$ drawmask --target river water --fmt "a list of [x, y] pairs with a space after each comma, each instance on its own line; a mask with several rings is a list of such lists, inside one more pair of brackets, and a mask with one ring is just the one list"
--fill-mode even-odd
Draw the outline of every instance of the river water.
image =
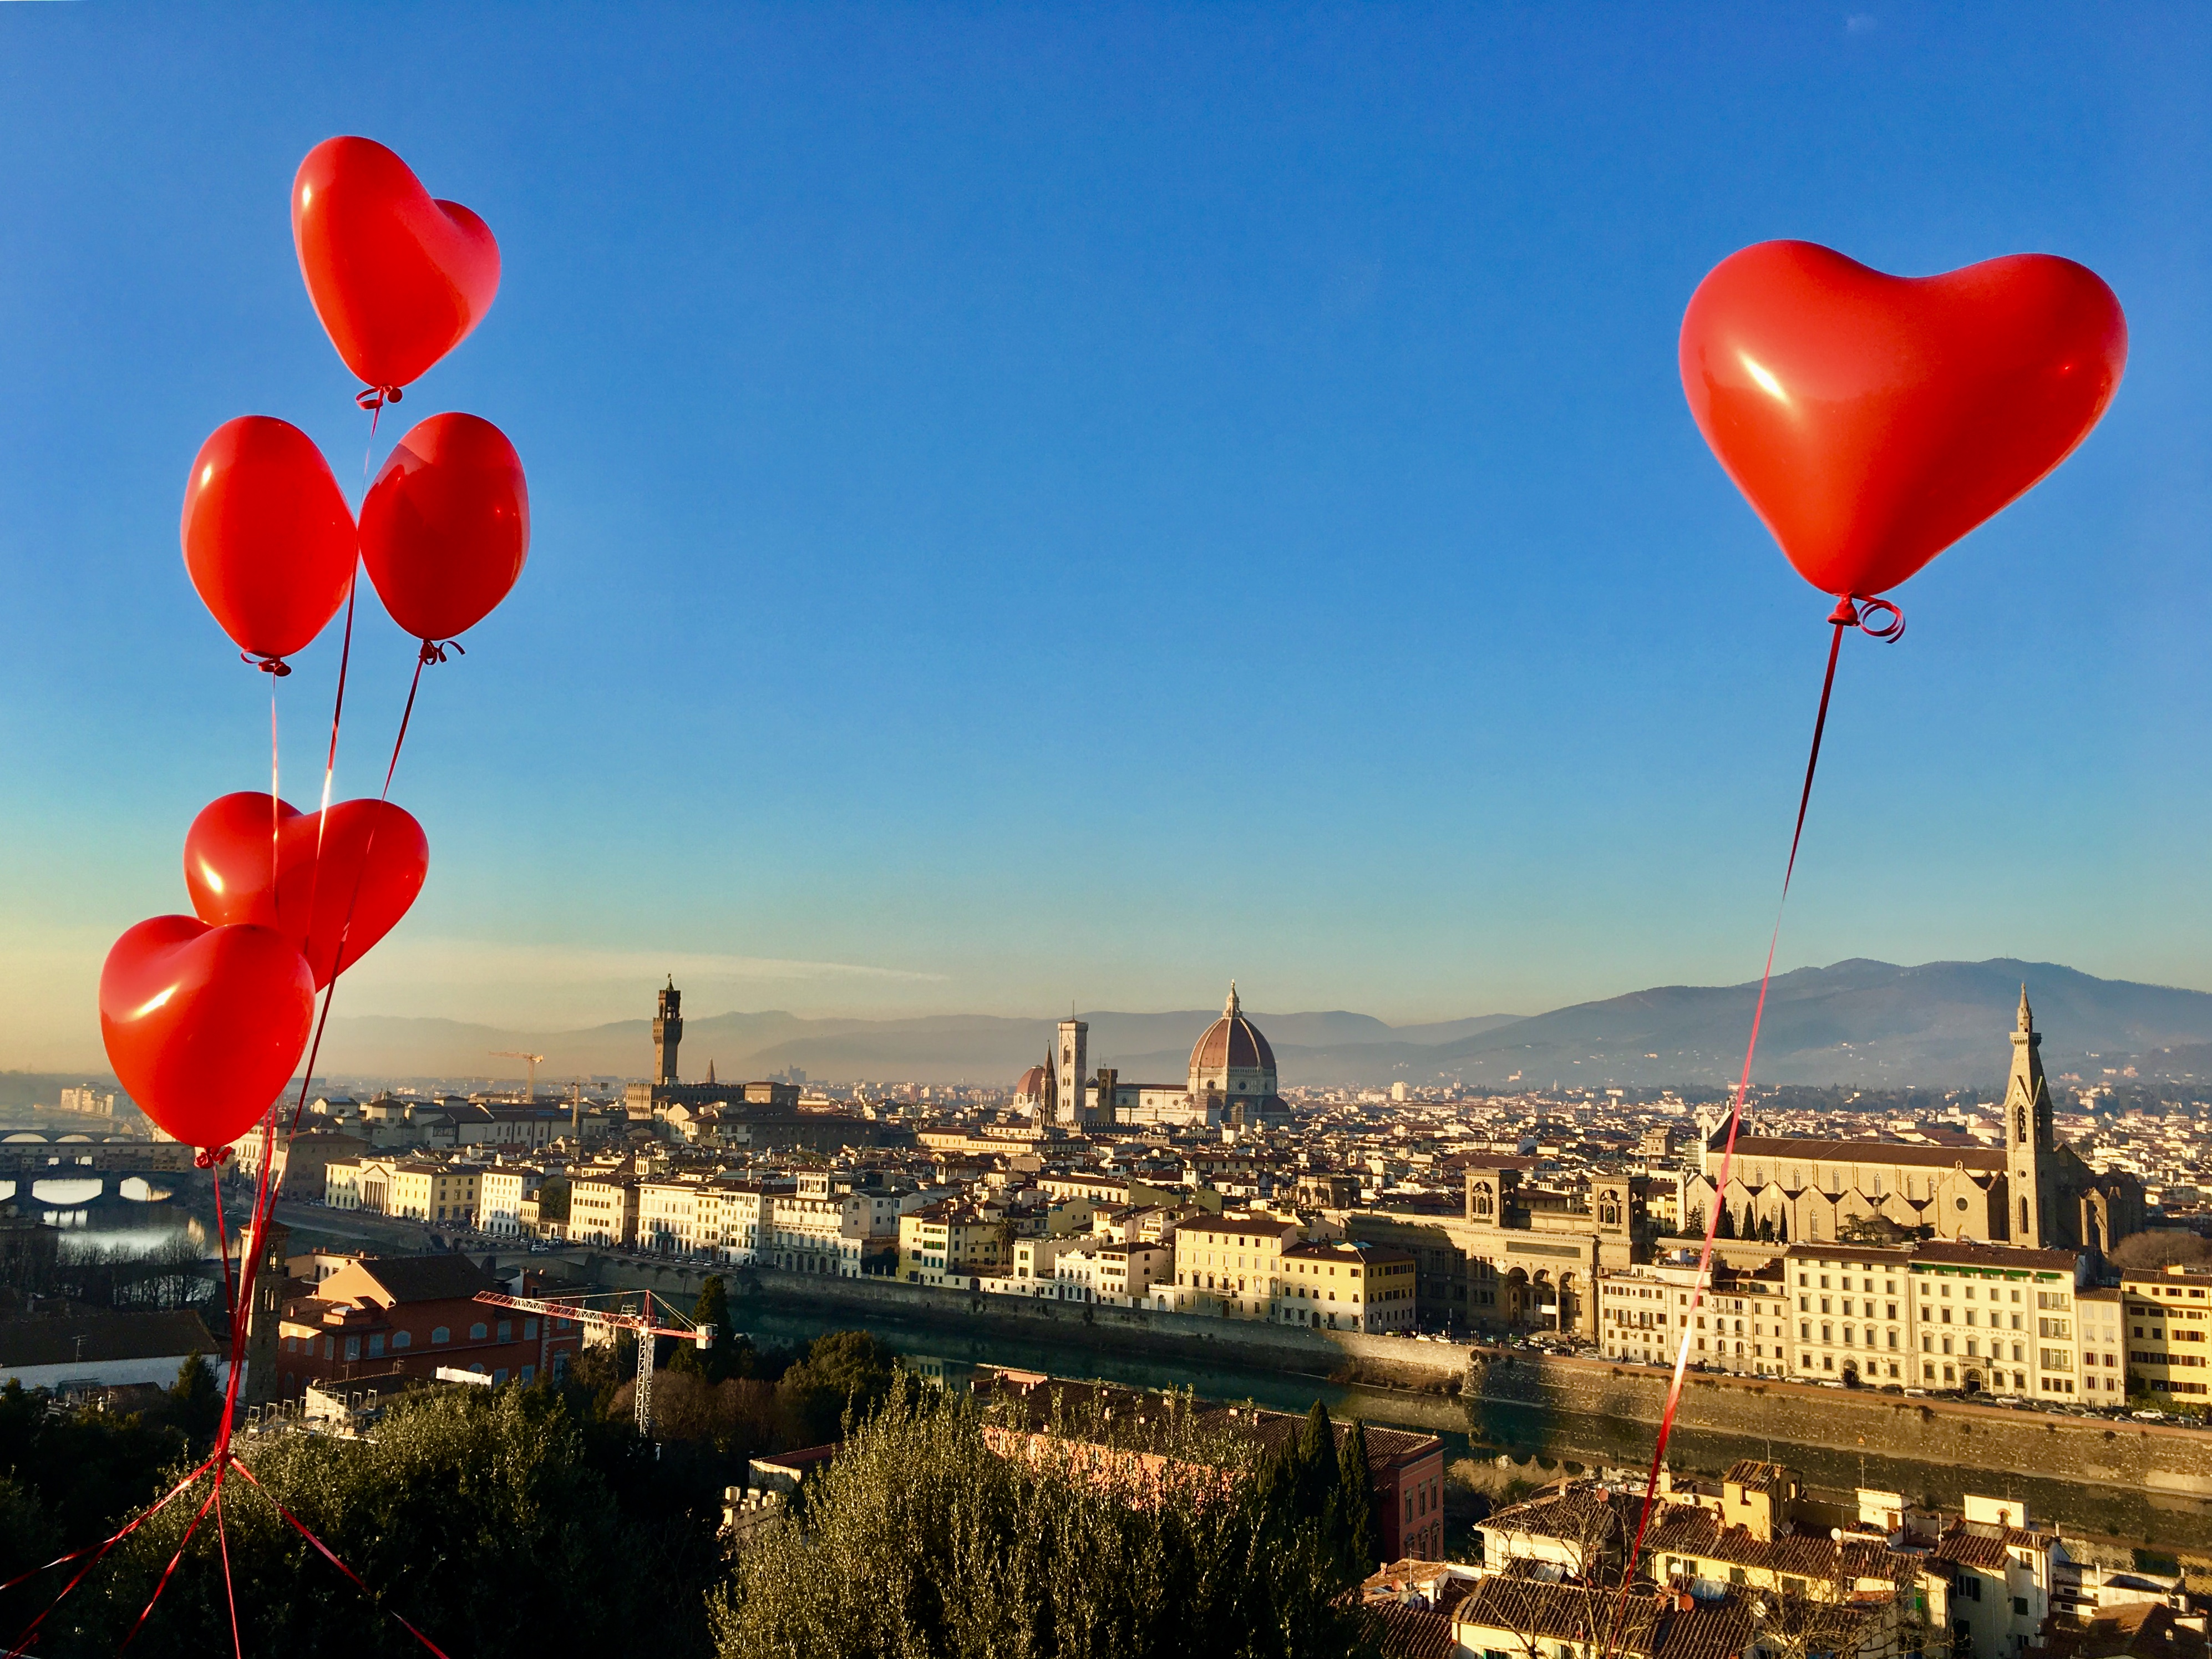
[[211, 1259], [216, 1250], [213, 1225], [178, 1201], [169, 1189], [152, 1186], [140, 1177], [125, 1178], [111, 1192], [99, 1177], [43, 1180], [27, 1185], [0, 1177], [0, 1202], [12, 1202], [19, 1213], [62, 1229], [64, 1254], [94, 1249], [151, 1249], [179, 1237], [190, 1240]]
[[[1485, 1486], [1494, 1491], [1509, 1477], [1538, 1483], [1589, 1469], [1647, 1469], [1654, 1436], [1650, 1425], [1517, 1404], [1478, 1401], [1472, 1414], [1433, 1395], [1366, 1386], [1349, 1386], [1295, 1372], [1224, 1365], [1204, 1366], [1073, 1344], [887, 1321], [843, 1310], [740, 1303], [733, 1304], [732, 1320], [758, 1346], [796, 1346], [829, 1331], [866, 1326], [922, 1373], [962, 1389], [980, 1365], [993, 1364], [1144, 1388], [1188, 1388], [1200, 1397], [1304, 1413], [1320, 1399], [1334, 1416], [1427, 1430], [1445, 1441], [1447, 1466], [1470, 1459]], [[1960, 1466], [1774, 1442], [1759, 1437], [1678, 1428], [1669, 1442], [1668, 1462], [1676, 1471], [1714, 1476], [1745, 1456], [1782, 1462], [1800, 1472], [1809, 1486], [1845, 1494], [1862, 1486], [1955, 1510], [1966, 1492], [2002, 1498], [2076, 1534], [2112, 1543], [2193, 1550], [2212, 1549], [2212, 1503], [2075, 1484], [2060, 1478], [1986, 1474]]]

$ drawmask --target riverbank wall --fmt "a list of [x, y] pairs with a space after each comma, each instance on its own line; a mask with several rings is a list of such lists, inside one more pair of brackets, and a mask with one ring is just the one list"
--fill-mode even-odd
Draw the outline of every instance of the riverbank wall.
[[[1018, 1335], [1093, 1349], [1138, 1352], [1200, 1367], [1224, 1365], [1292, 1372], [1360, 1384], [1383, 1415], [1410, 1426], [1477, 1428], [1487, 1407], [1656, 1425], [1664, 1409], [1668, 1373], [1599, 1361], [1115, 1308], [925, 1289], [873, 1280], [830, 1279], [769, 1271], [757, 1274], [763, 1300], [842, 1310], [926, 1328]], [[1763, 1379], [1692, 1374], [1676, 1420], [1686, 1430], [2003, 1474], [2069, 1481], [2165, 1498], [2187, 1509], [2212, 1504], [2212, 1432], [2191, 1428], [2067, 1416]], [[648, 1280], [672, 1272], [655, 1264], [609, 1262], [617, 1278]]]

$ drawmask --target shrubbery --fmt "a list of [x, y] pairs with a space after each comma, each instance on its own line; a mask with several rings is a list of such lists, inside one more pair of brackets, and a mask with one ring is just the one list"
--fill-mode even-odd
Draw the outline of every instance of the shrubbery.
[[1340, 1472], [1325, 1415], [1291, 1454], [1269, 1462], [1244, 1441], [1207, 1436], [1183, 1408], [1146, 1425], [1140, 1446], [1167, 1459], [1165, 1466], [1089, 1455], [1085, 1448], [1118, 1437], [1113, 1425], [1094, 1419], [1066, 1421], [1010, 1456], [988, 1443], [986, 1412], [971, 1398], [940, 1395], [904, 1377], [793, 1507], [741, 1553], [711, 1607], [722, 1659], [832, 1659], [882, 1654], [1085, 1659], [1343, 1656], [1362, 1651], [1362, 1626], [1336, 1599], [1364, 1565], [1353, 1530], [1371, 1526], [1363, 1484], [1359, 1505], [1339, 1504]]
[[[396, 1399], [368, 1440], [291, 1432], [243, 1438], [238, 1450], [267, 1493], [233, 1474], [224, 1486], [223, 1515], [244, 1650], [337, 1659], [420, 1653], [392, 1612], [466, 1659], [588, 1652], [669, 1659], [836, 1659], [878, 1654], [1133, 1659], [1205, 1650], [1215, 1659], [1357, 1654], [1360, 1632], [1337, 1599], [1375, 1560], [1364, 1440], [1337, 1436], [1319, 1407], [1296, 1443], [1275, 1457], [1202, 1429], [1185, 1402], [1170, 1402], [1142, 1432], [1156, 1472], [1085, 1449], [1104, 1442], [1133, 1447], [1132, 1425], [1076, 1415], [992, 1449], [981, 1405], [920, 1384], [867, 1333], [821, 1337], [799, 1355], [758, 1352], [740, 1341], [673, 1355], [654, 1385], [660, 1444], [641, 1443], [629, 1423], [627, 1364], [620, 1352], [590, 1352], [562, 1383], [438, 1390]], [[106, 1536], [204, 1456], [219, 1403], [211, 1373], [196, 1358], [155, 1413], [52, 1413], [43, 1396], [0, 1390], [0, 1580]], [[115, 1653], [182, 1544], [182, 1560], [130, 1651], [153, 1658], [230, 1651], [230, 1612], [212, 1512], [185, 1544], [205, 1483], [137, 1528], [45, 1623], [35, 1650], [66, 1659]], [[717, 1536], [721, 1487], [744, 1482], [746, 1456], [835, 1439], [850, 1425], [847, 1444], [788, 1510], [732, 1559]], [[52, 1601], [73, 1566], [0, 1596], [0, 1646]], [[293, 1511], [372, 1588], [366, 1595], [277, 1516], [270, 1498]]]

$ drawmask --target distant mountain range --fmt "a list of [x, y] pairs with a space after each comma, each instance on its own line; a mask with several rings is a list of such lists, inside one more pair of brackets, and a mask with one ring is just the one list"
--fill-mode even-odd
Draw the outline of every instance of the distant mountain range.
[[[1856, 959], [1778, 976], [1770, 995], [1756, 1075], [1759, 1081], [1883, 1087], [2001, 1085], [2021, 984], [2028, 985], [2051, 1071], [2097, 1079], [2134, 1065], [2144, 1078], [2212, 1078], [2212, 994], [2094, 977], [2060, 965], [2004, 959], [1905, 966]], [[1470, 1085], [1727, 1085], [1740, 1072], [1757, 986], [1662, 987], [1527, 1017], [1493, 1015], [1399, 1028], [1355, 1012], [1249, 1013], [1275, 1049], [1285, 1085], [1375, 1085], [1455, 1079]], [[775, 1012], [690, 1018], [681, 1053], [684, 1076], [747, 1079], [797, 1066], [816, 1079], [1009, 1082], [1048, 1052], [1054, 1020], [958, 1015], [884, 1020], [811, 1019]], [[440, 1019], [340, 1017], [332, 1020], [323, 1069], [337, 1077], [520, 1077], [515, 1062], [490, 1060], [494, 1049], [542, 1051], [541, 1085], [574, 1077], [639, 1077], [650, 1072], [650, 1022], [633, 1019], [570, 1032], [529, 1033]], [[1177, 1081], [1185, 1075], [1190, 1046], [1218, 1013], [1202, 1009], [1152, 1014], [1088, 1012], [1091, 1064], [1115, 1066], [1127, 1081]]]

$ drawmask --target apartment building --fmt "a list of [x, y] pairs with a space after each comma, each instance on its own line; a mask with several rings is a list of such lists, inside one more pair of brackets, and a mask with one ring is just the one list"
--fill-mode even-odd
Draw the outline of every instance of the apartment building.
[[2080, 1323], [2076, 1334], [2082, 1391], [2095, 1404], [2109, 1406], [2120, 1403], [2126, 1395], [2127, 1340], [2124, 1289], [2118, 1286], [2091, 1286], [2076, 1291], [2075, 1304]]
[[2122, 1274], [2129, 1391], [2184, 1405], [2204, 1406], [2212, 1383], [2212, 1268], [2174, 1265], [2162, 1269], [2131, 1270]]
[[686, 1256], [720, 1247], [723, 1206], [720, 1194], [702, 1176], [640, 1181], [637, 1187], [637, 1240], [640, 1249]]
[[[1269, 1319], [1285, 1290], [1284, 1253], [1297, 1245], [1303, 1233], [1298, 1222], [1273, 1216], [1212, 1215], [1186, 1223], [1175, 1232], [1175, 1278], [1172, 1286], [1162, 1283], [1154, 1290], [1153, 1304], [1174, 1310], [1248, 1319]], [[1304, 1282], [1310, 1287], [1314, 1276], [1307, 1274]]]
[[[890, 1249], [899, 1237], [901, 1212], [913, 1195], [849, 1176], [801, 1173], [792, 1190], [775, 1195], [770, 1208], [770, 1239], [767, 1252], [768, 1264], [788, 1271], [859, 1277], [868, 1257]], [[1004, 1265], [1001, 1257], [994, 1260], [994, 1267]]]
[[1911, 1247], [1908, 1272], [1919, 1385], [2053, 1399], [2076, 1397], [2081, 1369], [2072, 1304], [2086, 1274], [2086, 1261], [2073, 1253], [1938, 1240]]
[[1307, 1325], [1310, 1328], [1369, 1332], [1386, 1332], [1414, 1328], [1416, 1310], [1416, 1259], [1412, 1251], [1367, 1242], [1318, 1241], [1291, 1245], [1281, 1252], [1278, 1267], [1280, 1280], [1268, 1316], [1276, 1322]]
[[483, 1168], [478, 1180], [478, 1228], [484, 1232], [503, 1237], [520, 1237], [525, 1231], [522, 1220], [525, 1200], [536, 1194], [545, 1176], [543, 1171], [510, 1164]]
[[324, 1166], [325, 1202], [330, 1208], [366, 1211], [418, 1220], [474, 1226], [478, 1207], [482, 1167], [405, 1158], [333, 1158]]
[[1711, 1286], [1694, 1313], [1691, 1305], [1698, 1275], [1694, 1261], [1599, 1269], [1597, 1286], [1600, 1345], [1607, 1358], [1671, 1366], [1681, 1334], [1694, 1327], [1692, 1362], [1747, 1375], [1785, 1376], [1790, 1370], [1787, 1346], [1790, 1310], [1784, 1267], [1779, 1260], [1753, 1268], [1714, 1263]]
[[774, 1232], [774, 1208], [775, 1198], [793, 1192], [792, 1185], [783, 1182], [752, 1181], [723, 1181], [716, 1183], [720, 1192], [720, 1252], [726, 1260], [741, 1263], [756, 1261], [772, 1246]]
[[567, 1237], [582, 1243], [628, 1248], [635, 1243], [639, 1206], [639, 1179], [630, 1174], [605, 1171], [574, 1175], [571, 1180]]
[[[1153, 1285], [1172, 1275], [1174, 1250], [1168, 1245], [1091, 1241], [1058, 1253], [1054, 1269], [1060, 1299], [1121, 1306], [1143, 1305]], [[1018, 1255], [1026, 1247], [1066, 1244], [1070, 1240], [1022, 1239], [1013, 1244]]]
[[1014, 1239], [1001, 1207], [945, 1198], [900, 1216], [897, 1220], [897, 1277], [902, 1281], [919, 1285], [972, 1286], [978, 1279], [1003, 1276], [1013, 1261]]
[[1859, 1382], [1911, 1382], [1912, 1342], [1911, 1252], [1901, 1248], [1810, 1243], [1790, 1247], [1784, 1254], [1784, 1290], [1793, 1305], [1795, 1374], [1803, 1378]]
[[[1049, 1236], [1014, 1238], [1012, 1243], [1012, 1261], [1008, 1272], [983, 1281], [985, 1289], [1000, 1293], [1025, 1295], [1042, 1299], [1058, 1299], [1061, 1294], [1058, 1263], [1062, 1257], [1095, 1245], [1097, 1240], [1085, 1236]], [[1167, 1255], [1171, 1271], [1172, 1250]], [[901, 1261], [905, 1261], [903, 1243]]]

